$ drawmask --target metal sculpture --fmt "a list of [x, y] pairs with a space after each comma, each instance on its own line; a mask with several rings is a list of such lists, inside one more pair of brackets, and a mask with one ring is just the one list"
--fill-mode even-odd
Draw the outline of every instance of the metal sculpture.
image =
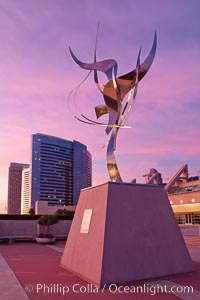
[[[103, 114], [108, 114], [108, 123], [102, 123], [94, 121], [82, 114], [80, 118], [75, 116], [76, 119], [84, 123], [96, 126], [104, 126], [106, 127], [105, 131], [107, 135], [111, 134], [107, 147], [107, 167], [109, 175], [112, 181], [123, 182], [117, 166], [115, 154], [116, 150], [116, 140], [120, 128], [131, 128], [124, 125], [134, 105], [139, 82], [145, 75], [148, 71], [155, 57], [157, 42], [156, 32], [155, 32], [153, 44], [149, 54], [142, 64], [140, 64], [140, 60], [141, 48], [139, 51], [136, 66], [134, 70], [117, 78], [117, 70], [118, 66], [116, 61], [113, 59], [109, 59], [101, 61], [97, 61], [96, 56], [98, 34], [97, 30], [97, 36], [95, 45], [94, 60], [92, 63], [86, 63], [82, 62], [78, 59], [70, 48], [69, 49], [72, 57], [76, 64], [83, 69], [89, 70], [89, 73], [77, 88], [78, 89], [83, 82], [88, 78], [92, 71], [94, 72], [94, 80], [103, 96], [105, 104], [101, 105], [95, 107], [96, 116], [98, 120]], [[104, 85], [100, 84], [98, 78], [98, 72], [102, 72], [107, 76], [108, 82]], [[126, 96], [125, 104], [122, 103]]]

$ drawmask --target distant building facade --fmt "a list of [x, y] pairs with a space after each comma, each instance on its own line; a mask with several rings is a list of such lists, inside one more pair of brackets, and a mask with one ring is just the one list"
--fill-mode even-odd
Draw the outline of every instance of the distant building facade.
[[81, 189], [91, 186], [92, 182], [92, 164], [91, 155], [88, 151], [86, 146], [76, 141], [71, 141], [52, 136], [37, 133], [32, 136], [32, 153], [31, 176], [31, 206], [35, 207], [35, 201], [48, 201], [48, 205], [76, 205]]
[[147, 184], [156, 184], [163, 185], [168, 196], [168, 198], [178, 223], [181, 224], [191, 225], [192, 224], [200, 224], [200, 180], [198, 176], [189, 177], [188, 169], [188, 165], [184, 163], [179, 169], [172, 177], [167, 184], [163, 183], [161, 174], [155, 169], [151, 169], [150, 172], [144, 175]]
[[198, 176], [193, 177], [189, 177], [188, 172], [188, 168], [187, 163], [180, 168], [167, 184], [165, 187], [166, 192], [167, 192], [170, 203], [177, 219], [178, 223], [183, 224], [200, 224], [200, 181]]
[[38, 214], [41, 215], [49, 214], [47, 215], [54, 214], [60, 209], [63, 210], [71, 211], [75, 211], [76, 207], [75, 205], [71, 206], [60, 206], [60, 204], [58, 205], [49, 206], [47, 201], [36, 201], [35, 206], [35, 214], [38, 215]]
[[24, 168], [22, 172], [22, 181], [21, 198], [21, 214], [28, 214], [31, 207], [30, 194], [30, 168]]
[[14, 162], [11, 162], [10, 165], [9, 169], [8, 184], [8, 214], [20, 214], [21, 212], [21, 198], [22, 180], [22, 173], [24, 169], [29, 168], [29, 165], [27, 164], [18, 163]]

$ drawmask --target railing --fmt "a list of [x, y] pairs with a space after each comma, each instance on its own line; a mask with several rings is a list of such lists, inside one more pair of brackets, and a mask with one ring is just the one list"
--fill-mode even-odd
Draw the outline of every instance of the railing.
[[175, 215], [177, 220], [178, 224], [184, 224], [189, 225], [196, 224], [200, 224], [200, 214], [189, 213], [187, 214], [179, 214]]

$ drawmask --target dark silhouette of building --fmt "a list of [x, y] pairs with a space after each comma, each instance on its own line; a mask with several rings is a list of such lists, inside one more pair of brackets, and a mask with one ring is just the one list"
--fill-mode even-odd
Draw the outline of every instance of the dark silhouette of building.
[[27, 164], [12, 162], [11, 161], [9, 169], [8, 186], [8, 214], [20, 214], [21, 212], [21, 198], [22, 180], [22, 171], [27, 168], [29, 168], [29, 165]]

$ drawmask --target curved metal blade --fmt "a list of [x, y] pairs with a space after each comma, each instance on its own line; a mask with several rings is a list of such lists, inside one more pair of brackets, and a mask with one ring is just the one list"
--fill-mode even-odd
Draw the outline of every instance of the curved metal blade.
[[[157, 38], [156, 31], [154, 35], [154, 40], [152, 46], [152, 47], [149, 54], [142, 64], [140, 65], [139, 74], [139, 81], [144, 77], [150, 68], [151, 64], [152, 64], [155, 57], [157, 45]], [[128, 80], [132, 81], [133, 79], [136, 75], [136, 69], [134, 69], [134, 70], [130, 72], [119, 77], [118, 77], [119, 79]]]
[[69, 48], [70, 52], [73, 59], [77, 65], [84, 69], [89, 70], [95, 70], [100, 71], [106, 74], [108, 78], [108, 79], [112, 79], [112, 70], [114, 70], [115, 77], [117, 74], [117, 62], [113, 59], [109, 59], [97, 62], [91, 63], [86, 63], [82, 62], [77, 58], [73, 52], [69, 46]]

